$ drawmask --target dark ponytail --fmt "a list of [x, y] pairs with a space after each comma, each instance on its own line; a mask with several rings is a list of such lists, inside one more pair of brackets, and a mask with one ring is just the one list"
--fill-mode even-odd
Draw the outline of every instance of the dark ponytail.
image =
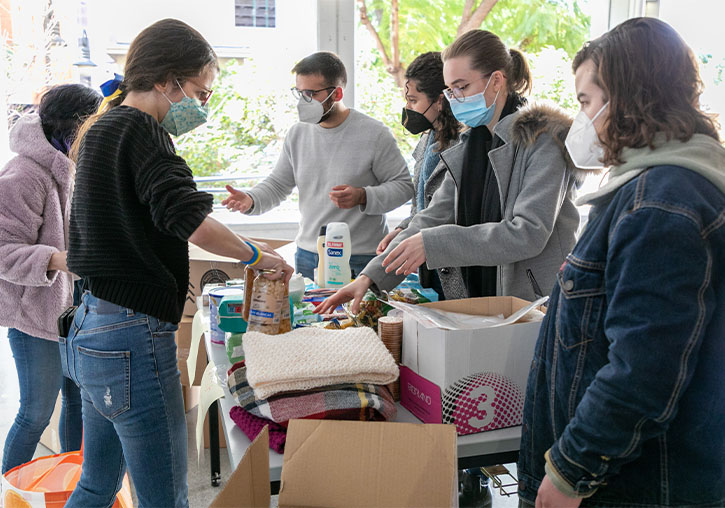
[[511, 59], [509, 71], [507, 71], [509, 91], [522, 95], [530, 93], [532, 88], [532, 78], [528, 62], [522, 52], [517, 49], [509, 48], [509, 54]]
[[187, 79], [197, 76], [210, 66], [218, 67], [217, 57], [212, 47], [197, 30], [183, 22], [175, 19], [163, 19], [142, 30], [132, 41], [127, 54], [123, 81], [120, 86], [122, 93], [109, 102], [104, 109], [91, 117], [81, 126], [70, 153], [70, 158], [76, 161], [82, 140], [87, 131], [102, 115], [123, 102], [129, 92], [144, 92], [152, 90], [155, 84], [167, 82], [172, 79], [178, 79], [181, 85]]

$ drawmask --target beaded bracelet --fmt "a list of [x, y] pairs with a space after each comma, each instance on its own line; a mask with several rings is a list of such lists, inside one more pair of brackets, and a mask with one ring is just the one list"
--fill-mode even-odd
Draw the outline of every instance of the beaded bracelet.
[[251, 242], [245, 241], [246, 244], [251, 248], [253, 252], [253, 256], [248, 262], [241, 261], [245, 264], [251, 267], [257, 264], [261, 259], [261, 253], [258, 247]]

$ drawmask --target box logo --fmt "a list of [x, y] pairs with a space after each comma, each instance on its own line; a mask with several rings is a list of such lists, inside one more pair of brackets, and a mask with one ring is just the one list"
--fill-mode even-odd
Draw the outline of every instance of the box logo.
[[327, 255], [330, 257], [342, 257], [343, 253], [342, 249], [327, 248]]

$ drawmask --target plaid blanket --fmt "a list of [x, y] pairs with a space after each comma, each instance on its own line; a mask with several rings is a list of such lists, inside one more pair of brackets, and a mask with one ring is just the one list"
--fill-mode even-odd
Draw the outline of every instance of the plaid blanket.
[[377, 421], [390, 421], [395, 418], [397, 411], [394, 400], [386, 387], [372, 384], [339, 384], [312, 390], [279, 394], [267, 399], [255, 400], [254, 392], [247, 381], [245, 361], [241, 361], [232, 366], [228, 373], [228, 386], [238, 405], [253, 415], [284, 425], [291, 419], [323, 419]]

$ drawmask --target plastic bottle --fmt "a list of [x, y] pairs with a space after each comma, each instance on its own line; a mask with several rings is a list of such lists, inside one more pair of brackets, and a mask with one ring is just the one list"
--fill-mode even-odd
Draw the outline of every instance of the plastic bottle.
[[325, 264], [325, 245], [326, 231], [327, 227], [323, 225], [320, 229], [317, 241], [318, 265], [316, 272], [316, 278], [315, 282], [322, 288], [326, 287]]
[[289, 283], [289, 294], [290, 298], [293, 303], [300, 303], [304, 297], [305, 289], [306, 289], [303, 276], [298, 273], [293, 275]]
[[351, 281], [350, 261], [351, 253], [351, 242], [350, 233], [347, 223], [335, 222], [327, 225], [325, 241], [325, 261], [324, 265], [326, 288], [340, 288]]

